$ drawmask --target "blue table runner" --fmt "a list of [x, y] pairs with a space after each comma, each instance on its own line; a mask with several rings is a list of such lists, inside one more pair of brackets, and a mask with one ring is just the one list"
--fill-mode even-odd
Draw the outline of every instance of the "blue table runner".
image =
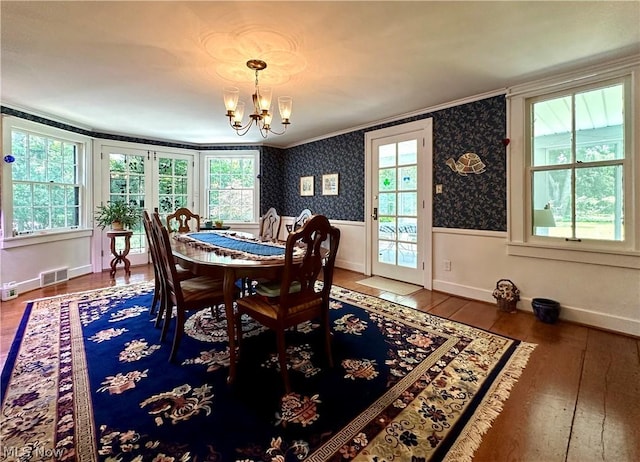
[[195, 240], [218, 247], [251, 254], [263, 256], [283, 256], [285, 252], [285, 248], [281, 246], [272, 245], [244, 239], [232, 237], [217, 233], [204, 233], [191, 233], [186, 235]]

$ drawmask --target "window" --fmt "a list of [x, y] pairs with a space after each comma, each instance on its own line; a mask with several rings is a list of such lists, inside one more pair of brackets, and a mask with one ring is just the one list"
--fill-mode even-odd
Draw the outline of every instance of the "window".
[[204, 209], [207, 218], [227, 222], [255, 223], [258, 219], [259, 213], [259, 183], [257, 179], [259, 166], [259, 151], [220, 151], [219, 152], [207, 154], [204, 159], [205, 185], [205, 195], [206, 205]]
[[81, 180], [83, 143], [18, 128], [12, 128], [10, 132], [11, 153], [15, 157], [11, 170], [12, 215], [8, 224], [12, 226], [12, 235], [28, 235], [36, 232], [68, 230], [81, 226], [82, 218], [81, 210], [83, 185]]
[[640, 116], [638, 63], [636, 59], [614, 65], [595, 67], [584, 73], [576, 73], [512, 88], [508, 93], [509, 129], [509, 221], [508, 232], [509, 254], [626, 267], [640, 268], [640, 230], [635, 227], [640, 209], [640, 176], [637, 134], [632, 123]]
[[529, 158], [529, 176], [531, 187], [533, 235], [561, 238], [578, 242], [586, 239], [624, 242], [624, 192], [626, 155], [625, 148], [625, 114], [624, 81], [618, 81], [593, 88], [567, 91], [551, 97], [533, 98], [527, 101], [530, 131], [528, 148]]

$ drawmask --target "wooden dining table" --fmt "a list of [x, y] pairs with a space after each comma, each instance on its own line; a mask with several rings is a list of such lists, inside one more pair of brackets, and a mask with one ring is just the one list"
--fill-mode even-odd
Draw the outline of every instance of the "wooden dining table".
[[[171, 239], [172, 252], [178, 264], [197, 275], [210, 276], [223, 279], [223, 285], [225, 309], [229, 342], [230, 365], [228, 383], [232, 383], [236, 375], [236, 363], [237, 359], [235, 330], [234, 299], [237, 292], [236, 281], [245, 278], [256, 279], [260, 278], [278, 280], [281, 276], [285, 261], [283, 257], [254, 259], [241, 255], [227, 255], [223, 248], [213, 249], [209, 247], [181, 239], [177, 239], [175, 234]], [[260, 243], [252, 234], [236, 232], [230, 235]], [[198, 238], [203, 232], [197, 233], [186, 233], [187, 238]], [[266, 244], [273, 246], [281, 246], [284, 255], [285, 242]]]

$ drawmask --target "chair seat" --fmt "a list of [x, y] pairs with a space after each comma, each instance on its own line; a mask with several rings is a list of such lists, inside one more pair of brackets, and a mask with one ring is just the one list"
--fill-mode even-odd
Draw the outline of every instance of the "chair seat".
[[[270, 282], [258, 283], [255, 287], [255, 291], [256, 293], [265, 297], [272, 298], [279, 297], [281, 288], [281, 285], [279, 281], [268, 281]], [[290, 287], [289, 293], [295, 293], [300, 292], [301, 286], [299, 281], [294, 281]]]
[[[277, 320], [279, 309], [277, 304], [277, 300], [267, 299], [259, 295], [253, 295], [238, 299], [237, 304], [245, 308], [249, 308], [251, 312], [259, 316], [261, 315], [272, 320]], [[309, 310], [314, 310], [322, 305], [322, 298], [315, 298], [313, 299], [296, 305], [290, 308], [288, 312], [288, 318], [295, 319], [297, 315]]]
[[180, 285], [183, 295], [184, 301], [187, 307], [195, 303], [200, 303], [200, 301], [205, 299], [212, 300], [219, 299], [221, 304], [224, 300], [223, 285], [222, 281], [204, 276], [198, 276], [181, 281]]
[[177, 264], [176, 265], [176, 270], [178, 277], [180, 280], [184, 280], [197, 277], [196, 276], [196, 275], [189, 270], [184, 268]]

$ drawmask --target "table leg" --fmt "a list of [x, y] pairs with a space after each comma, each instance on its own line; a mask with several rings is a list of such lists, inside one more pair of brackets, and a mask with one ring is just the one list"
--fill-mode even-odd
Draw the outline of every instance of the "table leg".
[[110, 264], [111, 269], [110, 274], [111, 279], [115, 276], [117, 268], [117, 264], [119, 261], [118, 254], [116, 251], [116, 239], [115, 237], [111, 237], [110, 244], [110, 248], [111, 252], [114, 257], [111, 261]]
[[224, 274], [223, 290], [224, 292], [225, 310], [227, 321], [227, 327], [229, 342], [230, 365], [229, 374], [227, 381], [231, 385], [235, 379], [236, 371], [236, 349], [235, 326], [234, 301], [235, 285], [235, 271], [231, 268], [226, 268]]
[[121, 254], [121, 257], [124, 264], [125, 274], [130, 277], [130, 262], [127, 256], [129, 254], [130, 248], [130, 239], [131, 235], [129, 234], [125, 236], [125, 248]]

